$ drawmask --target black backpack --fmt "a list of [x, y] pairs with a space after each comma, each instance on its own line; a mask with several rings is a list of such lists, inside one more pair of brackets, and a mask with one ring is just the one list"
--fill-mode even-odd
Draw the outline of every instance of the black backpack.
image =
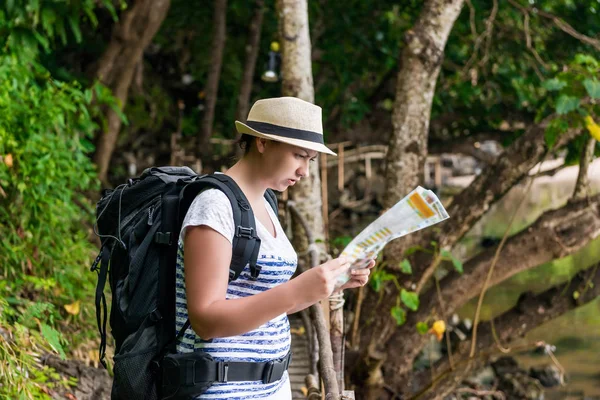
[[[96, 208], [97, 235], [101, 238], [101, 249], [91, 269], [99, 273], [95, 299], [97, 320], [101, 341], [99, 352], [100, 360], [105, 368], [107, 304], [103, 293], [107, 278], [112, 292], [110, 319], [111, 332], [115, 340], [114, 377], [111, 399], [160, 399], [160, 364], [166, 353], [174, 351], [176, 339], [175, 314], [175, 285], [176, 258], [179, 234], [186, 212], [197, 194], [208, 188], [216, 188], [225, 193], [231, 202], [236, 230], [234, 238], [229, 280], [235, 280], [248, 263], [253, 277], [257, 278], [261, 268], [256, 265], [260, 242], [257, 236], [253, 212], [244, 194], [231, 178], [224, 174], [198, 175], [186, 167], [158, 167], [146, 169], [141, 176], [104, 193]], [[277, 214], [277, 200], [273, 191], [269, 190], [264, 195]]]

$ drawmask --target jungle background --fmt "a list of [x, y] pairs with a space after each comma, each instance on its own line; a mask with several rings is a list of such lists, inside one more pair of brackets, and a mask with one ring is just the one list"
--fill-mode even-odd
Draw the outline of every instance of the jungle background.
[[[281, 204], [295, 203], [317, 240], [321, 258], [335, 254], [368, 223], [419, 184], [437, 192], [452, 218], [433, 228], [391, 243], [380, 257], [368, 287], [345, 295], [343, 334], [345, 358], [338, 366], [338, 385], [355, 392], [356, 398], [543, 398], [600, 398], [600, 270], [600, 144], [600, 0], [429, 0], [425, 1], [229, 0], [4, 0], [0, 5], [0, 385], [1, 398], [108, 398], [110, 374], [98, 375], [98, 336], [94, 303], [96, 276], [89, 268], [99, 248], [93, 231], [95, 205], [103, 188], [111, 188], [155, 165], [188, 165], [200, 173], [226, 169], [236, 153], [234, 119], [244, 120], [253, 100], [290, 94], [322, 106], [326, 142], [340, 154], [337, 161], [322, 156], [308, 181], [281, 196]], [[281, 208], [296, 249], [304, 255], [307, 244], [297, 221]], [[268, 70], [278, 75], [270, 82], [263, 77]]]

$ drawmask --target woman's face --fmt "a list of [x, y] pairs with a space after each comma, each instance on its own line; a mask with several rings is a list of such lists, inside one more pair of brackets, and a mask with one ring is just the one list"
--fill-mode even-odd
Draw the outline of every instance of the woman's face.
[[262, 155], [263, 166], [268, 178], [269, 187], [278, 191], [282, 191], [295, 184], [298, 180], [309, 176], [309, 164], [316, 161], [317, 151], [306, 149], [296, 146], [280, 142], [259, 140], [258, 147]]

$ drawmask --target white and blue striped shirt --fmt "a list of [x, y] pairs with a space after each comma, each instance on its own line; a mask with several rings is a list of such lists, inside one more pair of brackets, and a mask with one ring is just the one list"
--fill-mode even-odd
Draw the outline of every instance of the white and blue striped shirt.
[[[242, 361], [263, 362], [282, 358], [289, 352], [291, 345], [290, 327], [286, 313], [282, 314], [254, 330], [241, 335], [204, 341], [190, 327], [177, 346], [177, 352], [205, 351], [219, 361]], [[262, 267], [260, 275], [256, 281], [251, 280], [249, 266], [245, 267], [239, 278], [228, 285], [226, 299], [232, 299], [245, 297], [262, 292], [288, 281], [295, 272], [297, 264], [297, 255], [286, 236], [275, 213], [265, 200], [265, 204], [276, 231], [276, 238], [256, 219], [257, 234], [262, 241], [257, 263]], [[233, 213], [228, 199], [225, 194], [215, 189], [209, 189], [198, 195], [190, 207], [184, 221], [179, 240], [176, 277], [176, 329], [179, 333], [188, 317], [184, 275], [184, 258], [183, 241], [186, 227], [204, 225], [209, 226], [232, 242], [234, 233]], [[291, 391], [287, 372], [280, 381], [268, 385], [258, 381], [216, 383], [197, 399], [272, 399], [291, 399]]]

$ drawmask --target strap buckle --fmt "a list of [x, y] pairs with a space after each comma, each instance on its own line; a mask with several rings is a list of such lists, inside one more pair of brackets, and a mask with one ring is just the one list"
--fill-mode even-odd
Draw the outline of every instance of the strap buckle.
[[263, 373], [262, 381], [264, 384], [268, 384], [273, 383], [282, 379], [283, 375], [288, 368], [291, 360], [291, 351], [287, 356], [282, 359], [266, 363]]
[[220, 382], [228, 382], [228, 376], [229, 364], [226, 362], [218, 362], [217, 365], [217, 381]]
[[155, 242], [159, 244], [168, 245], [170, 246], [172, 242], [171, 241], [171, 232], [156, 232], [155, 237]]
[[249, 239], [253, 239], [255, 238], [254, 229], [241, 226], [237, 226], [236, 233], [236, 237], [243, 237]]

